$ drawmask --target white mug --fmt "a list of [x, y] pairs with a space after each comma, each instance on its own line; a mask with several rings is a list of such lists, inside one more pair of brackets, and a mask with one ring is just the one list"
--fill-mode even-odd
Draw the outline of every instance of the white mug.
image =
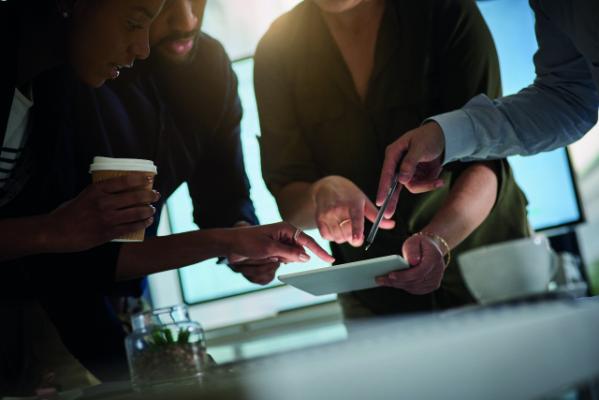
[[546, 236], [534, 236], [529, 238], [524, 238], [481, 247], [465, 252], [458, 257], [458, 263], [464, 280], [471, 293], [480, 303], [485, 304], [528, 296], [549, 291], [552, 282], [559, 268], [559, 256], [551, 249]]

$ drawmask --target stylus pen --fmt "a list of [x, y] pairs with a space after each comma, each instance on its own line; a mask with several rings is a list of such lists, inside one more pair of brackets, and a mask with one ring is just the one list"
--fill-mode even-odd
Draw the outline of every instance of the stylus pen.
[[380, 223], [383, 217], [385, 211], [391, 198], [393, 197], [394, 193], [399, 185], [399, 170], [395, 176], [392, 184], [388, 191], [388, 192], [383, 204], [379, 210], [376, 218], [366, 239], [366, 244], [365, 251], [367, 251], [371, 246], [378, 231]]

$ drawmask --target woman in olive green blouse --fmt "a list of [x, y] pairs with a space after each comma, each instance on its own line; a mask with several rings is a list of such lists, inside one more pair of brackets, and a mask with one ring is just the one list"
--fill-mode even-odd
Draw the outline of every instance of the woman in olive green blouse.
[[440, 309], [473, 302], [454, 259], [461, 252], [481, 245], [527, 236], [529, 231], [525, 208], [526, 200], [516, 184], [507, 161], [501, 160], [483, 163], [455, 163], [444, 170], [442, 189], [419, 195], [402, 192], [396, 214], [381, 224], [382, 229], [368, 252], [363, 249], [364, 231], [369, 229], [377, 211], [373, 203], [386, 147], [402, 133], [418, 126], [427, 116], [458, 108], [473, 96], [481, 92], [493, 97], [500, 95], [500, 81], [497, 57], [491, 36], [473, 0], [306, 0], [274, 22], [258, 46], [255, 56], [255, 86], [262, 132], [261, 145], [264, 179], [275, 197], [283, 218], [304, 229], [317, 227], [324, 238], [331, 241], [334, 255], [339, 263], [391, 254], [403, 254], [413, 267], [378, 279], [381, 287], [339, 296], [347, 316]]

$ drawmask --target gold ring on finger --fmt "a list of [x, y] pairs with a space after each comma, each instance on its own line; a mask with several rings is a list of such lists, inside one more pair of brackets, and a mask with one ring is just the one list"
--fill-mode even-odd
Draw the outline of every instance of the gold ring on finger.
[[296, 228], [296, 230], [293, 236], [293, 241], [296, 242], [297, 242], [299, 236], [302, 232], [302, 230], [298, 228]]
[[342, 228], [344, 224], [351, 222], [351, 219], [348, 218], [343, 220], [338, 223], [338, 226]]

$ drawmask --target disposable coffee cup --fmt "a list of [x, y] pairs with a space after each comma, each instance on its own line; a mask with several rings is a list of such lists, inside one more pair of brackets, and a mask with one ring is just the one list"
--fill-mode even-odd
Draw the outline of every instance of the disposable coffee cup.
[[[153, 161], [144, 159], [116, 158], [95, 156], [89, 170], [92, 175], [92, 180], [94, 183], [103, 181], [107, 179], [134, 174], [138, 174], [149, 177], [154, 177], [157, 173], [157, 168]], [[114, 242], [140, 242], [144, 240], [145, 234], [145, 228], [118, 238], [113, 239]], [[154, 182], [149, 180], [145, 188], [151, 190]]]

